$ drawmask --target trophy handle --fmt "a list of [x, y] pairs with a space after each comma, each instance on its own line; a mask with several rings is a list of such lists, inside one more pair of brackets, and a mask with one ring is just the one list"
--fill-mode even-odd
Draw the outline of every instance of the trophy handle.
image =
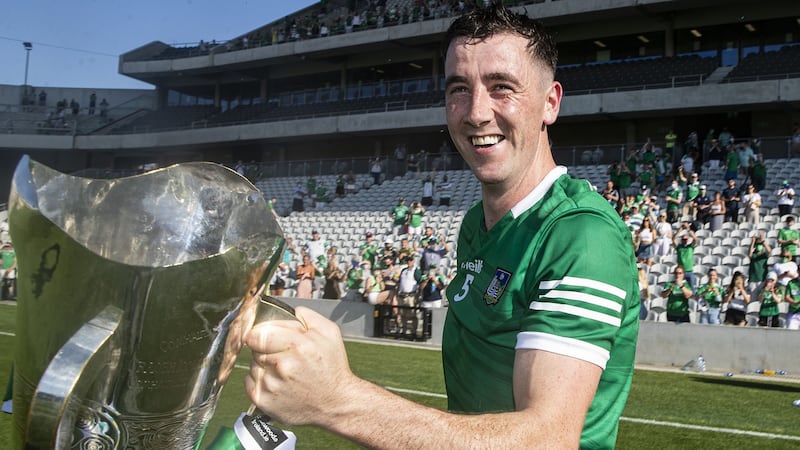
[[66, 448], [70, 446], [73, 430], [76, 420], [74, 408], [70, 411], [67, 407], [72, 396], [80, 398], [86, 393], [103, 367], [110, 363], [112, 350], [111, 339], [121, 322], [122, 310], [109, 305], [81, 328], [64, 344], [50, 363], [43, 375], [34, 394], [29, 412], [25, 442], [26, 448]]

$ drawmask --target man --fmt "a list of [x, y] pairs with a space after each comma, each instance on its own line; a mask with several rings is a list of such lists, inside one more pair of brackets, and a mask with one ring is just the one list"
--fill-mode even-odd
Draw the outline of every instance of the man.
[[630, 235], [612, 209], [585, 181], [573, 179], [552, 160], [547, 127], [557, 120], [563, 87], [554, 78], [556, 55], [553, 40], [533, 21], [497, 5], [457, 17], [446, 34], [447, 49], [444, 68], [447, 125], [456, 147], [482, 185], [482, 199], [466, 214], [460, 231], [458, 269], [447, 291], [449, 306], [443, 336], [443, 361], [450, 413], [412, 403], [351, 374], [337, 325], [305, 308], [296, 309], [307, 330], [291, 321], [272, 321], [254, 328], [245, 340], [255, 354], [245, 388], [256, 405], [282, 423], [319, 425], [369, 448], [467, 448], [486, 445], [496, 448], [613, 448], [619, 420], [630, 387], [640, 310], [637, 273]]
[[419, 285], [422, 280], [422, 273], [416, 266], [416, 260], [414, 256], [408, 256], [403, 259], [407, 266], [401, 270], [398, 282], [398, 305], [415, 307]]
[[708, 222], [708, 221], [712, 199], [708, 196], [707, 191], [706, 185], [701, 185], [699, 195], [695, 198], [694, 203], [696, 214], [694, 219], [704, 224]]
[[424, 277], [419, 283], [420, 299], [420, 305], [424, 308], [438, 308], [442, 307], [442, 294], [446, 284], [446, 278], [440, 273], [436, 264], [431, 264]]
[[686, 188], [686, 194], [682, 214], [685, 216], [695, 217], [697, 210], [695, 201], [700, 194], [701, 188], [701, 184], [699, 180], [699, 175], [695, 172], [691, 174], [691, 178], [687, 181]]
[[697, 243], [697, 236], [691, 228], [689, 221], [684, 221], [677, 233], [674, 234], [673, 241], [678, 263], [686, 273], [684, 275], [693, 290], [696, 286], [696, 278], [693, 271], [694, 265], [694, 254]]
[[379, 251], [378, 246], [375, 244], [373, 234], [372, 232], [367, 232], [365, 236], [365, 242], [360, 245], [359, 250], [359, 255], [361, 260], [365, 260], [371, 264], [375, 264], [375, 259]]
[[785, 220], [785, 226], [778, 231], [777, 242], [781, 249], [787, 249], [792, 259], [797, 256], [797, 245], [800, 244], [800, 232], [794, 227], [795, 223], [795, 220], [793, 216], [787, 216]]
[[423, 271], [427, 270], [432, 265], [439, 265], [442, 259], [449, 253], [450, 249], [448, 245], [442, 242], [435, 236], [434, 236], [429, 239], [428, 244], [422, 251], [421, 262], [421, 268]]
[[722, 196], [725, 203], [725, 222], [729, 221], [734, 223], [738, 223], [739, 203], [741, 200], [740, 192], [736, 187], [736, 183], [735, 179], [728, 179], [727, 182], [728, 187], [722, 191]]
[[773, 265], [772, 271], [776, 273], [778, 278], [776, 279], [781, 286], [787, 286], [791, 280], [798, 278], [798, 266], [792, 259], [790, 250], [784, 246], [781, 250], [781, 260]]
[[661, 296], [667, 299], [667, 322], [688, 323], [690, 322], [688, 301], [691, 297], [693, 293], [692, 287], [689, 281], [685, 279], [685, 269], [679, 264], [674, 270], [675, 279], [666, 283], [662, 291]]
[[311, 239], [307, 241], [304, 247], [311, 260], [320, 267], [324, 267], [327, 263], [326, 258], [326, 252], [329, 246], [328, 242], [322, 239], [318, 230], [312, 230], [312, 235]]
[[681, 205], [683, 198], [683, 191], [679, 185], [677, 180], [673, 179], [670, 187], [667, 192], [665, 197], [667, 213], [667, 221], [670, 223], [675, 223], [679, 220]]
[[601, 193], [606, 200], [612, 208], [617, 209], [619, 205], [620, 200], [620, 196], [619, 192], [615, 187], [614, 181], [609, 180], [605, 189]]
[[791, 214], [793, 205], [794, 205], [795, 191], [790, 186], [788, 180], [783, 180], [781, 188], [776, 191], [777, 205], [779, 212], [780, 216]]
[[390, 210], [389, 215], [392, 219], [392, 227], [390, 231], [393, 234], [397, 236], [404, 234], [404, 229], [407, 222], [409, 209], [404, 198], [400, 198], [397, 205]]
[[762, 200], [760, 195], [752, 184], [748, 184], [746, 188], [746, 193], [742, 197], [742, 204], [745, 215], [745, 221], [754, 224], [760, 223], [761, 218], [760, 211]]

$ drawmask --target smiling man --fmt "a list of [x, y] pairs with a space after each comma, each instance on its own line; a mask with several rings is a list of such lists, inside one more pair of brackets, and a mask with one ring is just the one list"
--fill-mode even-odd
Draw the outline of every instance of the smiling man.
[[253, 403], [283, 423], [317, 425], [372, 448], [614, 448], [619, 418], [627, 397], [632, 376], [639, 314], [638, 279], [630, 234], [609, 204], [584, 181], [571, 179], [552, 159], [547, 130], [557, 119], [563, 90], [554, 77], [557, 58], [554, 42], [535, 21], [499, 6], [474, 11], [455, 20], [446, 34], [446, 120], [453, 142], [482, 185], [482, 200], [470, 209], [463, 220], [458, 243], [458, 269], [446, 292], [450, 305], [443, 335], [443, 357], [449, 412], [441, 411], [410, 402], [352, 375], [337, 326], [307, 308], [296, 311], [308, 330], [290, 322], [272, 322], [254, 328], [246, 341], [255, 354], [245, 386]]

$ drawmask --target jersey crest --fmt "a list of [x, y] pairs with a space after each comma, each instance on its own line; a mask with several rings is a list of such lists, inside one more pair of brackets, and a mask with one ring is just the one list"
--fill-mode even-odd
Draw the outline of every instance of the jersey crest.
[[483, 298], [488, 305], [492, 305], [497, 304], [500, 298], [504, 292], [511, 278], [512, 274], [509, 272], [501, 268], [497, 268], [492, 280], [483, 296]]

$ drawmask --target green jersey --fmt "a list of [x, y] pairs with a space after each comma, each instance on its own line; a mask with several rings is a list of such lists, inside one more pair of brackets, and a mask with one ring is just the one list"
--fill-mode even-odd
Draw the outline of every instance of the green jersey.
[[666, 309], [669, 316], [682, 317], [689, 314], [689, 309], [688, 300], [684, 295], [682, 289], [685, 288], [692, 289], [688, 281], [684, 280], [679, 287], [674, 281], [667, 282], [664, 287], [664, 291], [672, 289], [667, 299], [667, 307]]
[[760, 243], [754, 245], [752, 254], [750, 257], [750, 262], [748, 270], [748, 280], [752, 282], [763, 282], [766, 278], [768, 270], [767, 263], [768, 263], [769, 253], [764, 245]]
[[687, 191], [686, 202], [693, 202], [698, 196], [700, 192], [700, 188], [701, 184], [698, 182], [692, 182], [687, 185]]
[[721, 303], [721, 298], [724, 291], [724, 288], [718, 285], [707, 284], [698, 288], [696, 293], [697, 297], [705, 302], [708, 307], [713, 308], [719, 308]]
[[10, 269], [14, 265], [15, 259], [15, 251], [12, 249], [5, 249], [0, 252], [0, 261], [2, 261], [2, 270]]
[[[785, 296], [790, 297], [796, 302], [800, 302], [800, 282], [796, 279], [791, 279], [787, 285], [785, 291]], [[793, 314], [800, 313], [800, 304], [795, 304], [789, 303], [788, 313]]]
[[371, 266], [374, 266], [375, 262], [375, 258], [378, 253], [378, 248], [372, 243], [364, 242], [359, 248], [360, 255], [362, 261], [365, 260], [370, 262]]
[[390, 213], [390, 216], [393, 217], [393, 225], [404, 225], [409, 211], [408, 207], [404, 205], [396, 205]]
[[784, 293], [784, 286], [776, 285], [772, 292], [765, 289], [761, 290], [758, 297], [761, 304], [759, 314], [762, 317], [771, 317], [778, 316], [780, 313], [778, 303], [782, 300]]
[[[780, 228], [777, 239], [785, 241], [794, 240], [800, 239], [800, 232], [796, 229], [788, 227], [785, 227], [781, 229]], [[782, 246], [790, 250], [792, 256], [796, 256], [797, 245], [792, 243]]]
[[678, 264], [684, 268], [685, 272], [692, 272], [694, 264], [694, 254], [695, 250], [694, 243], [685, 244], [681, 243], [676, 247], [676, 251]]
[[539, 186], [505, 215], [491, 230], [485, 231], [482, 201], [473, 206], [463, 218], [458, 243], [457, 272], [447, 289], [449, 307], [443, 333], [443, 363], [450, 410], [471, 413], [515, 410], [512, 384], [516, 349], [538, 349], [580, 359], [595, 364], [603, 369], [595, 397], [588, 411], [581, 437], [581, 448], [614, 448], [619, 418], [627, 398], [632, 378], [640, 308], [638, 280], [631, 236], [613, 209], [585, 180], [575, 180], [566, 175], [566, 168], [560, 167], [548, 174]]
[[420, 227], [422, 223], [422, 218], [424, 215], [424, 209], [416, 209], [410, 211], [409, 220], [409, 227]]
[[667, 210], [677, 210], [680, 206], [680, 202], [682, 201], [683, 193], [680, 187], [667, 191], [667, 196], [677, 200], [677, 202], [667, 202]]

